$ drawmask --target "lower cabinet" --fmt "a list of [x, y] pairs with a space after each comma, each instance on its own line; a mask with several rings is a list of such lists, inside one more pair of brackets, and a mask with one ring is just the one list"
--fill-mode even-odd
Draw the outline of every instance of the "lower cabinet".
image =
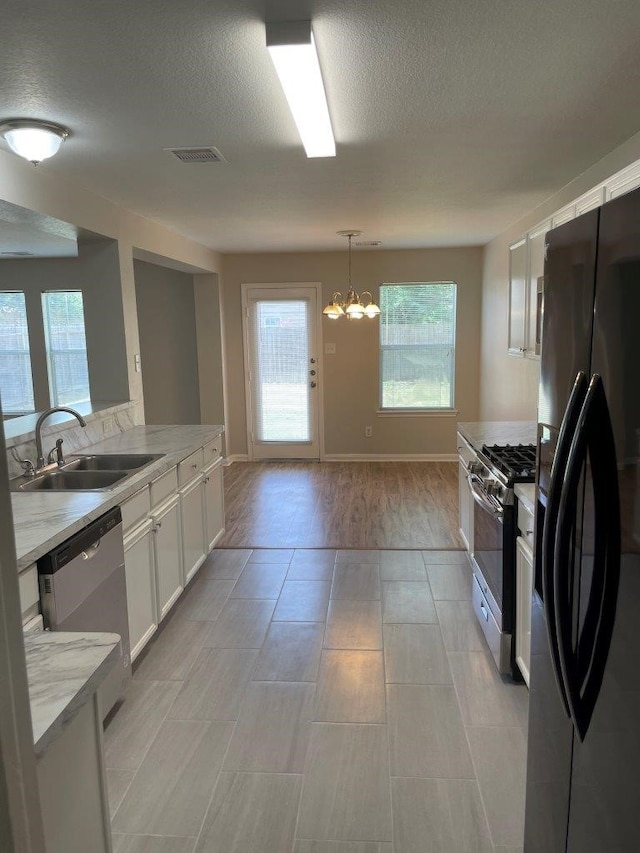
[[189, 482], [185, 487], [180, 489], [180, 507], [182, 523], [182, 549], [184, 580], [185, 585], [194, 575], [204, 560], [208, 552], [205, 548], [204, 521], [204, 492], [202, 475], [198, 473], [198, 476]]
[[529, 677], [531, 642], [531, 612], [533, 581], [533, 553], [529, 545], [522, 536], [518, 536], [516, 543], [516, 629], [515, 642], [516, 646], [515, 655], [518, 666], [528, 687]]
[[179, 501], [178, 495], [174, 495], [170, 500], [154, 510], [152, 515], [153, 547], [155, 565], [159, 621], [164, 618], [183, 590], [183, 579]]
[[78, 712], [61, 735], [37, 761], [37, 774], [44, 833], [47, 853], [71, 853], [76, 850], [91, 853], [111, 853], [112, 849], [110, 822], [103, 754], [101, 710], [95, 694]]
[[124, 541], [128, 615], [131, 653], [131, 660], [134, 660], [156, 630], [158, 622], [156, 584], [153, 545], [153, 521], [148, 519], [125, 535]]
[[121, 506], [125, 533], [125, 567], [132, 662], [136, 658], [224, 532], [223, 461], [214, 442], [196, 451], [125, 501]]
[[203, 473], [205, 514], [205, 542], [207, 552], [211, 551], [224, 532], [224, 498], [223, 475], [223, 462], [220, 457], [214, 464], [204, 469]]

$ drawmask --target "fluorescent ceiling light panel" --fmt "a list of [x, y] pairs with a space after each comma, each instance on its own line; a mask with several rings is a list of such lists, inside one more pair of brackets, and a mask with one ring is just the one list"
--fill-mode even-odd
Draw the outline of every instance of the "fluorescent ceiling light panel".
[[333, 157], [336, 153], [335, 144], [323, 82], [310, 21], [268, 23], [266, 27], [267, 45], [308, 157]]

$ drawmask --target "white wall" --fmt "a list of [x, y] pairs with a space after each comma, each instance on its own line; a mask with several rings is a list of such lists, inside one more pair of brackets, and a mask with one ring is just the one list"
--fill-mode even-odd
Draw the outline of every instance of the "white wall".
[[480, 416], [482, 420], [536, 420], [539, 370], [539, 362], [507, 355], [509, 276], [509, 245], [555, 212], [614, 174], [640, 158], [640, 132], [620, 146], [550, 198], [542, 205], [520, 220], [485, 247], [482, 292], [482, 317], [480, 399]]

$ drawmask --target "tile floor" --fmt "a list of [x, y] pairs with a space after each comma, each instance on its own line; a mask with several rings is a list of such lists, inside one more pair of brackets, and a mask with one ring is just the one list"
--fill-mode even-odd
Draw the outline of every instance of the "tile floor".
[[522, 853], [526, 748], [527, 690], [499, 678], [470, 606], [470, 572], [464, 552], [410, 551], [253, 550], [215, 550], [139, 661], [124, 703], [105, 730], [105, 748], [115, 853]]

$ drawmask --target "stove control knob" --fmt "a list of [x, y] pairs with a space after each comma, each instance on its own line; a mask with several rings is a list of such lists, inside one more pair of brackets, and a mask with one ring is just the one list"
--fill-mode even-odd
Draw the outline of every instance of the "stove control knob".
[[493, 497], [500, 499], [502, 496], [503, 488], [501, 484], [496, 480], [490, 480], [485, 484], [485, 488], [488, 494]]
[[478, 461], [470, 461], [467, 467], [470, 474], [475, 475], [481, 475], [485, 469], [484, 465]]

